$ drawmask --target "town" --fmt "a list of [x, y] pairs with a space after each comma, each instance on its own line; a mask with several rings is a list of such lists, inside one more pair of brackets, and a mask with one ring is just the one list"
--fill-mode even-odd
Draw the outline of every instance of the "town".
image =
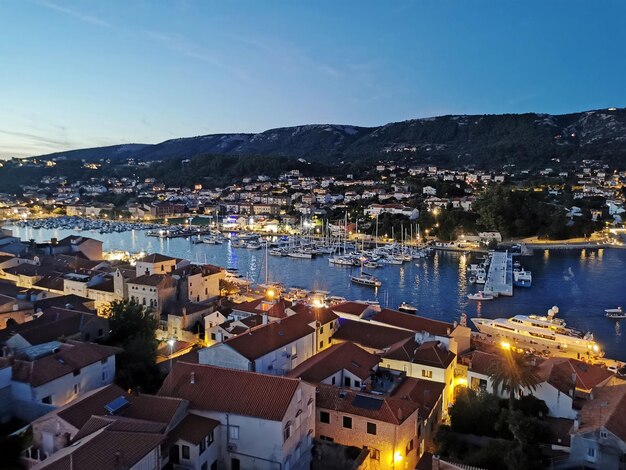
[[43, 243], [21, 241], [5, 230], [0, 241], [13, 249], [0, 257], [1, 420], [17, 428], [12, 435], [15, 459], [34, 469], [99, 462], [103, 468], [291, 468], [457, 468], [455, 461], [491, 463], [524, 453], [529, 465], [548, 464], [555, 468], [577, 465], [593, 454], [594, 461], [613, 466], [626, 444], [621, 418], [626, 410], [626, 383], [619, 368], [603, 358], [597, 347], [577, 355], [558, 348], [536, 355], [496, 336], [473, 332], [464, 314], [452, 324], [382, 307], [376, 304], [340, 299], [323, 292], [281, 291], [270, 285], [249, 286], [220, 267], [154, 253], [130, 262], [103, 260], [102, 241], [79, 235]]

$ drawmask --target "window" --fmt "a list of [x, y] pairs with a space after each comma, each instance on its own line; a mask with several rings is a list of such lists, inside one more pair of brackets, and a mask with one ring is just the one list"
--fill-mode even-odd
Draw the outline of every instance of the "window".
[[199, 446], [199, 455], [201, 455], [206, 449], [206, 442], [204, 439], [200, 441]]
[[301, 425], [301, 420], [302, 410], [298, 410], [298, 411], [295, 418], [295, 429], [298, 429]]
[[78, 394], [79, 390], [79, 386], [78, 384], [74, 384], [73, 386], [73, 390], [74, 394]]
[[352, 429], [352, 418], [347, 416], [344, 416], [343, 419], [343, 427], [345, 428]]
[[407, 455], [407, 457], [411, 450], [413, 450], [414, 446], [414, 441], [412, 438], [407, 444], [405, 451], [405, 455]]
[[108, 378], [108, 372], [106, 371], [102, 371], [102, 382], [106, 382]]
[[103, 335], [103, 329], [99, 329], [98, 332], [98, 337], [102, 337]]
[[600, 434], [600, 438], [607, 438], [608, 436], [608, 434], [605, 430], [601, 430], [599, 434]]
[[380, 461], [380, 452], [379, 450], [374, 448], [371, 448], [369, 449], [370, 453], [370, 459], [377, 461]]
[[322, 325], [320, 328], [320, 333], [323, 333], [324, 328]]
[[300, 388], [298, 388], [296, 392], [297, 401], [299, 404], [302, 400], [302, 389]]
[[216, 336], [215, 333], [211, 333], [211, 340], [216, 340]]
[[366, 424], [367, 429], [367, 433], [372, 435], [376, 435], [377, 433], [377, 428], [375, 423], [367, 422], [367, 426]]
[[106, 364], [108, 361], [108, 357], [104, 358], [100, 361], [102, 365], [103, 364]]
[[218, 466], [217, 465], [217, 460], [215, 460], [211, 465], [211, 469], [209, 470], [217, 470]]
[[313, 411], [313, 400], [314, 399], [310, 398], [308, 403], [307, 406], [308, 416], [311, 416]]
[[47, 404], [51, 404], [51, 396], [47, 396], [42, 399], [42, 403]]
[[330, 415], [328, 412], [324, 411], [320, 411], [320, 422], [322, 423], [329, 424], [330, 422]]
[[332, 344], [331, 343], [331, 338], [328, 338], [328, 345]]
[[284, 441], [287, 441], [291, 434], [291, 422], [288, 422], [284, 428], [284, 432], [283, 437], [284, 437]]
[[320, 341], [319, 346], [320, 349], [324, 348], [323, 347], [323, 343], [324, 345], [323, 341]]
[[211, 445], [214, 441], [214, 431], [211, 431], [206, 438], [206, 445], [207, 447]]
[[189, 460], [190, 458], [190, 450], [189, 446], [185, 445], [183, 445], [181, 446], [182, 454], [182, 459]]
[[426, 370], [422, 370], [422, 377], [427, 378], [432, 378], [432, 371]]
[[328, 441], [329, 442], [334, 442], [334, 438], [328, 437], [329, 436], [320, 435], [320, 440]]
[[336, 383], [336, 378], [337, 377], [333, 376], [331, 382], [332, 385], [335, 385]]
[[208, 470], [208, 464], [209, 463], [205, 462], [201, 465], [201, 470]]
[[359, 388], [361, 384], [360, 381], [356, 380], [354, 382], [354, 386], [355, 388]]
[[80, 373], [80, 369], [75, 370], [73, 372], [73, 376], [78, 376]]
[[351, 385], [351, 379], [349, 377], [345, 377], [344, 380], [344, 384], [346, 387], [350, 387]]
[[587, 454], [586, 459], [590, 461], [595, 461], [595, 448], [593, 447], [589, 447], [587, 450]]
[[229, 439], [234, 440], [238, 440], [239, 438], [239, 426], [230, 426], [229, 429]]

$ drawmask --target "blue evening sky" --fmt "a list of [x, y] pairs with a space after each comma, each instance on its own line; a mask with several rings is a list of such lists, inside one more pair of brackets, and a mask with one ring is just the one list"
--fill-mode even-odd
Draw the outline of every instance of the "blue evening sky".
[[625, 105], [626, 81], [626, 0], [605, 0], [457, 0], [377, 0], [254, 0], [195, 1], [129, 0], [83, 1], [71, 0], [0, 0], [0, 157], [35, 155], [68, 149], [131, 142], [153, 143], [176, 137], [225, 132], [254, 132], [276, 127], [310, 123], [335, 123], [371, 126], [406, 119], [453, 113], [566, 112]]

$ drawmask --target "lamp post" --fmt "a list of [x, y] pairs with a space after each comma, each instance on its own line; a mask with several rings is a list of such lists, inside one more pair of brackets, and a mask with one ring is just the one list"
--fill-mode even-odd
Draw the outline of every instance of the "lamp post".
[[169, 370], [171, 373], [172, 367], [172, 363], [173, 347], [176, 341], [174, 338], [172, 338], [167, 341], [167, 342], [170, 348]]

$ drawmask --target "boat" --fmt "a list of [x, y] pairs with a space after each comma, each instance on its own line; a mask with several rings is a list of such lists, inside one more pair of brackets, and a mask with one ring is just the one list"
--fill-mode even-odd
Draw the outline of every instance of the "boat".
[[412, 314], [416, 314], [417, 312], [417, 307], [411, 305], [405, 302], [403, 302], [398, 308], [399, 311]]
[[277, 248], [272, 248], [274, 249], [269, 249], [268, 253], [270, 254], [268, 255], [279, 256], [285, 256], [286, 254], [286, 253], [283, 249]]
[[[548, 312], [547, 316], [529, 315], [519, 315], [509, 318], [498, 318], [494, 319], [482, 318], [476, 318], [470, 319], [481, 333], [505, 339], [533, 345], [536, 349], [555, 349], [571, 353], [586, 354], [600, 358], [603, 354], [599, 345], [594, 341], [592, 332], [584, 333], [566, 326], [564, 320], [555, 318], [559, 307], [552, 307]], [[542, 348], [536, 348], [537, 344]]]
[[354, 275], [350, 276], [351, 281], [355, 283], [370, 287], [381, 287], [382, 283], [379, 279], [368, 273], [363, 272], [359, 275]]
[[369, 261], [364, 263], [364, 267], [371, 269], [376, 269], [380, 267], [380, 266], [377, 262], [373, 261]]
[[329, 258], [329, 263], [331, 264], [343, 266], [355, 266], [355, 264], [353, 260], [349, 257], [345, 256], [334, 256]]
[[532, 283], [532, 276], [531, 272], [521, 269], [513, 272], [513, 285], [517, 287], [531, 287]]
[[307, 252], [303, 250], [292, 250], [287, 252], [287, 256], [293, 258], [307, 259], [311, 259], [313, 258], [313, 254], [309, 252]]
[[484, 293], [484, 291], [479, 291], [476, 293], [472, 294], [468, 294], [467, 297], [470, 300], [482, 301], [493, 300], [494, 296], [493, 295]]
[[616, 319], [622, 319], [626, 318], [626, 312], [624, 312], [621, 306], [617, 307], [618, 308], [605, 309], [605, 315], [607, 318]]
[[261, 249], [262, 246], [260, 242], [256, 241], [249, 241], [251, 242], [246, 242], [243, 247], [247, 249], [252, 249], [254, 250]]

